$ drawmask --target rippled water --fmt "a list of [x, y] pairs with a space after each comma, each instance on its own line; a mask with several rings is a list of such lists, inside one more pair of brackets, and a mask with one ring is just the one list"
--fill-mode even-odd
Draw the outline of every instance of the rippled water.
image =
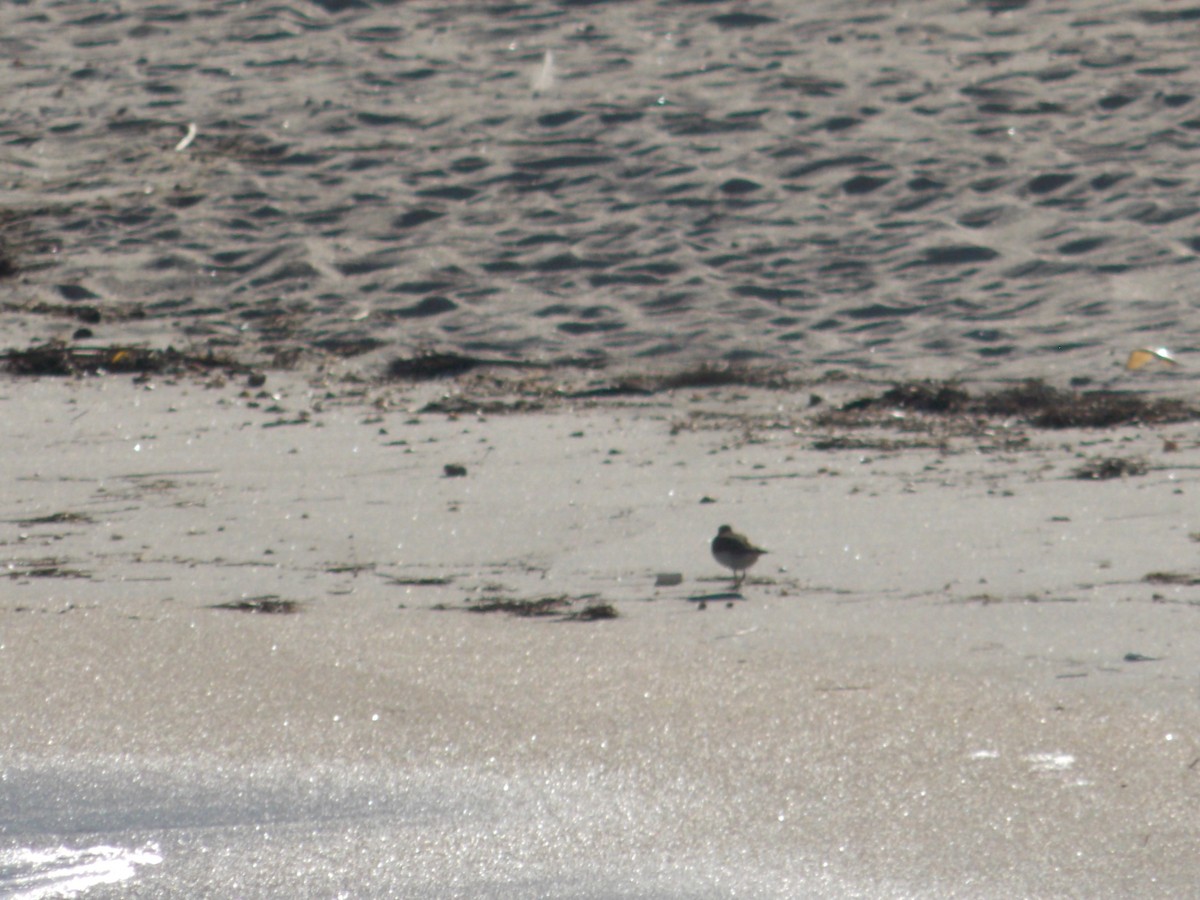
[[[5, 280], [4, 322], [11, 346], [88, 327], [97, 338], [223, 346], [246, 356], [310, 346], [360, 359], [367, 369], [399, 353], [429, 347], [542, 359], [600, 357], [629, 363], [761, 358], [906, 371], [1066, 371], [1101, 375], [1134, 345], [1160, 342], [1186, 354], [1197, 342], [1191, 279], [1200, 245], [1196, 9], [1115, 3], [887, 2], [545, 2], [434, 4], [332, 0], [272, 4], [183, 0], [163, 3], [53, 2], [0, 6], [0, 67], [7, 102], [0, 114], [5, 180], [0, 226], [22, 272]], [[176, 151], [190, 122], [196, 139]]]
[[[281, 762], [239, 766], [206, 765], [199, 757], [185, 762], [91, 760], [85, 763], [8, 761], [0, 805], [0, 896], [9, 900], [55, 900], [59, 898], [290, 897], [518, 898], [541, 897], [674, 900], [739, 896], [866, 896], [847, 881], [821, 875], [802, 847], [758, 854], [751, 862], [718, 842], [678, 849], [673, 854], [637, 853], [636, 843], [669, 827], [642, 799], [598, 784], [581, 785], [576, 777], [535, 774], [526, 779], [499, 779], [480, 772], [451, 769], [428, 773], [402, 765], [385, 772], [354, 765], [312, 770]], [[895, 888], [873, 890], [870, 897], [912, 896]]]

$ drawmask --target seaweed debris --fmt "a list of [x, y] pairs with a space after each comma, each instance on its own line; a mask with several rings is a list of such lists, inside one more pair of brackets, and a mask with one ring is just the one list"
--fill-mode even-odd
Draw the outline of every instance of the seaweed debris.
[[567, 595], [558, 595], [532, 599], [506, 598], [496, 598], [470, 603], [465, 607], [469, 612], [482, 613], [501, 612], [523, 618], [546, 617], [555, 617], [562, 621], [593, 621], [617, 618], [619, 614], [612, 604], [598, 602], [590, 604], [579, 610], [571, 610], [572, 605], [578, 600], [589, 599], [584, 597], [574, 598]]
[[1161, 584], [1191, 586], [1200, 584], [1200, 576], [1188, 573], [1160, 571], [1147, 573], [1143, 578], [1144, 582], [1155, 584]]
[[298, 601], [281, 598], [277, 595], [263, 595], [258, 597], [246, 598], [211, 605], [207, 608], [267, 614], [292, 614], [300, 611], [301, 605]]
[[1097, 457], [1076, 468], [1073, 473], [1075, 478], [1085, 480], [1105, 480], [1129, 476], [1145, 475], [1149, 467], [1144, 460], [1136, 458], [1114, 457]]
[[566, 399], [581, 399], [620, 396], [647, 396], [677, 390], [725, 387], [751, 387], [771, 389], [785, 389], [795, 386], [783, 370], [773, 367], [757, 367], [706, 363], [694, 367], [666, 373], [634, 374], [619, 376], [615, 380], [588, 388], [564, 393]]
[[438, 576], [430, 577], [396, 577], [386, 576], [388, 584], [402, 586], [443, 586], [450, 585], [454, 579], [448, 577], [442, 577]]
[[1132, 424], [1167, 424], [1200, 419], [1200, 409], [1176, 398], [1150, 398], [1135, 392], [1114, 390], [1075, 391], [1055, 388], [1038, 379], [1031, 380], [975, 396], [955, 382], [920, 381], [897, 384], [877, 396], [860, 398], [816, 416], [818, 425], [859, 426], [883, 424], [898, 411], [915, 412], [932, 416], [972, 416], [986, 418], [1015, 418], [1032, 426], [1045, 429], [1098, 428]]
[[897, 384], [876, 398], [862, 398], [846, 404], [841, 409], [845, 411], [856, 411], [884, 407], [890, 409], [897, 408], [927, 413], [950, 414], [968, 412], [971, 397], [968, 392], [953, 382], [920, 381]]
[[13, 520], [18, 526], [27, 527], [39, 525], [62, 524], [92, 524], [95, 520], [85, 514], [70, 512], [60, 512], [42, 516]]
[[460, 396], [451, 396], [432, 401], [420, 408], [418, 412], [423, 414], [438, 413], [448, 415], [486, 415], [540, 411], [544, 406], [543, 402], [520, 398], [511, 401], [501, 400], [483, 400]]
[[[796, 385], [780, 367], [763, 367], [705, 362], [688, 368], [662, 372], [619, 373], [594, 379], [578, 387], [564, 386], [561, 376], [564, 371], [603, 369], [607, 363], [604, 359], [564, 358], [547, 362], [478, 357], [451, 353], [423, 353], [415, 356], [394, 359], [387, 367], [385, 378], [389, 380], [424, 381], [455, 378], [483, 369], [504, 368], [522, 370], [530, 374], [518, 380], [504, 379], [497, 373], [489, 373], [470, 385], [476, 391], [497, 390], [544, 398], [583, 399], [628, 396], [647, 396], [677, 390], [728, 387], [754, 387], [772, 389], [788, 389]], [[459, 403], [483, 406], [482, 402], [458, 399]]]
[[8, 350], [1, 359], [5, 371], [17, 376], [69, 376], [110, 373], [155, 373], [220, 368], [237, 371], [250, 371], [228, 358], [215, 355], [210, 351], [203, 355], [182, 352], [170, 347], [164, 350], [130, 346], [89, 347], [71, 346], [58, 340], [23, 350]]
[[614, 619], [618, 617], [618, 613], [616, 609], [612, 604], [604, 603], [590, 605], [577, 612], [569, 614], [564, 618], [574, 621], [592, 621], [608, 619]]
[[64, 565], [64, 561], [52, 557], [30, 560], [9, 562], [3, 572], [12, 580], [32, 578], [74, 578], [91, 579], [91, 574], [85, 571], [69, 568]]
[[467, 606], [468, 611], [479, 613], [503, 612], [520, 617], [535, 617], [560, 615], [572, 602], [566, 594], [535, 599], [497, 598], [472, 603]]
[[475, 357], [452, 353], [423, 353], [412, 357], [394, 359], [388, 366], [387, 375], [388, 379], [418, 381], [457, 377], [480, 367], [547, 368], [546, 364], [528, 361]]

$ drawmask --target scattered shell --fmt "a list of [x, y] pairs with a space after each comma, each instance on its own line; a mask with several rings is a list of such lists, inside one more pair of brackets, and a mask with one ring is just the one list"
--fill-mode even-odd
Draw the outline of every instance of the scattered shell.
[[182, 152], [188, 148], [197, 136], [197, 125], [193, 122], [188, 123], [184, 137], [180, 140], [174, 148], [176, 152]]

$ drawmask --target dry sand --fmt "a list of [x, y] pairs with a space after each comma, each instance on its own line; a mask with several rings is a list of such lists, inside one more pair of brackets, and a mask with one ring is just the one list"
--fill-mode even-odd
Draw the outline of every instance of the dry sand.
[[[0, 669], [7, 710], [0, 741], [10, 795], [21, 797], [3, 832], [16, 845], [39, 833], [151, 842], [164, 859], [119, 888], [143, 896], [289, 892], [429, 896], [1183, 896], [1200, 875], [1193, 851], [1200, 829], [1195, 586], [1145, 582], [1150, 571], [1195, 574], [1196, 425], [1046, 433], [1009, 423], [929, 449], [815, 451], [808, 392], [715, 388], [493, 416], [414, 413], [449, 386], [355, 388], [273, 373], [264, 393], [192, 380], [36, 380], [4, 384], [5, 563]], [[738, 595], [708, 554], [707, 540], [727, 520], [770, 549]], [[562, 596], [580, 608], [611, 603], [618, 618], [586, 622], [466, 611], [485, 599]], [[1071, 470], [1095, 455], [1147, 459], [1147, 474], [1106, 481], [1078, 481]], [[254, 614], [211, 607], [263, 595], [299, 603], [295, 614]], [[657, 572], [681, 572], [682, 585], [654, 588]], [[820, 385], [830, 402], [861, 387]], [[445, 477], [447, 462], [466, 466], [465, 477]]]

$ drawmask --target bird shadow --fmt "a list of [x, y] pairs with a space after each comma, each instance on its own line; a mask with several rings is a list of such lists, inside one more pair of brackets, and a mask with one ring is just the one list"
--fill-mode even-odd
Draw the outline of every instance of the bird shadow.
[[724, 601], [741, 600], [745, 599], [744, 595], [739, 591], [735, 589], [699, 594], [693, 594], [686, 598], [688, 602], [697, 603], [702, 603]]

